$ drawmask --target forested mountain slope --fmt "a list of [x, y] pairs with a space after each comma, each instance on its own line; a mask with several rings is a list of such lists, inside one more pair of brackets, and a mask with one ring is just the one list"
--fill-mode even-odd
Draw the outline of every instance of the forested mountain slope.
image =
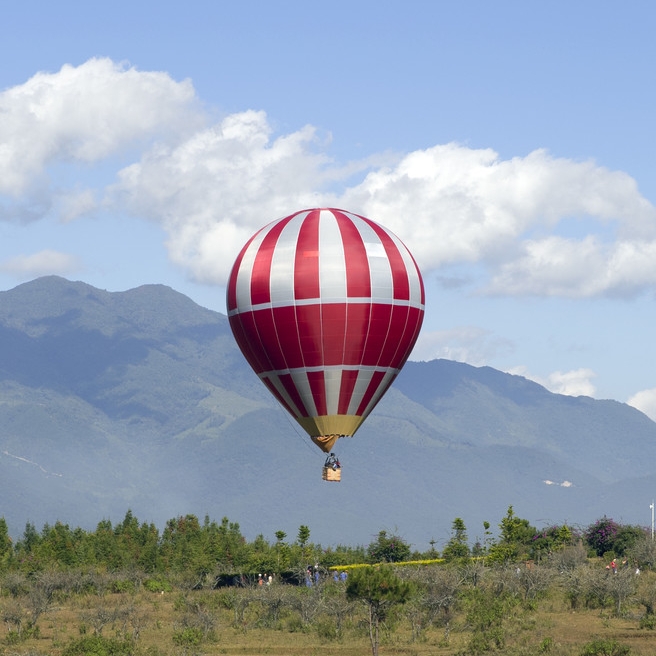
[[235, 345], [225, 316], [203, 308], [168, 287], [153, 285], [112, 293], [49, 276], [0, 293], [0, 513], [19, 536], [27, 520], [39, 526], [59, 520], [75, 526], [92, 527], [103, 518], [121, 519], [129, 507], [141, 520], [163, 524], [168, 518], [188, 513], [238, 521], [246, 535], [283, 530], [294, 536], [300, 524], [309, 525], [315, 543], [368, 543], [381, 528], [396, 531], [422, 550], [431, 538], [447, 540], [453, 517], [463, 517], [472, 539], [482, 535], [483, 519], [496, 525], [511, 503], [519, 514], [538, 526], [553, 522], [589, 523], [604, 514], [626, 522], [647, 523], [650, 502], [655, 490], [656, 424], [626, 404], [556, 395], [523, 378], [450, 361], [410, 362], [354, 439], [340, 440], [338, 452], [344, 466], [342, 484], [321, 481], [322, 454], [273, 400], [248, 367]]

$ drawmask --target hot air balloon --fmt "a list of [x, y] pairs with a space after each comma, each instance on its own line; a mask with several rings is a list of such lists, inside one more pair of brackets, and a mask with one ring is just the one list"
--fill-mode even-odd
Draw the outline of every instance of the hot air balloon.
[[317, 208], [303, 210], [271, 223], [257, 232], [243, 247], [232, 268], [227, 287], [227, 308], [230, 325], [237, 343], [252, 368], [269, 390], [324, 452], [329, 453], [339, 437], [353, 436], [395, 379], [415, 344], [423, 319], [425, 298], [422, 278], [415, 261], [403, 243], [384, 227], [362, 216], [338, 209]]

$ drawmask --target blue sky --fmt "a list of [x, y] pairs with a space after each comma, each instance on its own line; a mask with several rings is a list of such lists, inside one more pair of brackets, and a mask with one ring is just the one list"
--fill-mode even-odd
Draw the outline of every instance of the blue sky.
[[224, 279], [242, 243], [263, 224], [304, 207], [330, 205], [361, 213], [395, 231], [420, 261], [427, 288], [427, 317], [413, 359], [450, 358], [528, 376], [556, 392], [629, 401], [656, 419], [655, 288], [656, 282], [655, 43], [656, 5], [650, 2], [357, 2], [110, 2], [25, 2], [2, 8], [0, 47], [0, 290], [43, 275], [57, 274], [116, 292], [150, 282], [167, 284], [205, 306], [224, 312]]

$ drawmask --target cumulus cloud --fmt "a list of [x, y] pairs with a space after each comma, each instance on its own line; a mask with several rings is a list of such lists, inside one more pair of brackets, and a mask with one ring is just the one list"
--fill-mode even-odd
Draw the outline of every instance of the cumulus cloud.
[[[400, 234], [425, 270], [455, 263], [483, 263], [491, 278], [485, 290], [490, 293], [583, 296], [610, 293], [630, 293], [641, 290], [656, 279], [656, 266], [651, 255], [656, 249], [656, 208], [640, 195], [634, 180], [624, 172], [612, 172], [591, 162], [579, 162], [550, 156], [544, 149], [504, 161], [491, 149], [473, 150], [455, 143], [408, 154], [392, 169], [369, 172], [362, 184], [346, 191], [343, 197], [346, 204], [357, 206]], [[581, 238], [564, 237], [557, 234], [563, 224], [583, 219], [605, 237], [611, 227], [613, 242], [607, 243], [595, 233]]]
[[656, 421], [656, 388], [645, 390], [639, 392], [630, 398], [626, 403], [639, 410], [648, 416], [652, 420]]
[[620, 240], [606, 245], [594, 234], [579, 240], [568, 240], [554, 235], [540, 240], [529, 240], [521, 244], [521, 254], [515, 259], [502, 263], [493, 275], [488, 289], [494, 293], [514, 295], [527, 294], [555, 297], [588, 297], [601, 295], [622, 296], [632, 296], [653, 286], [656, 281], [656, 241]]
[[[624, 173], [608, 171], [589, 162], [579, 163], [552, 157], [544, 151], [502, 162], [492, 150], [474, 150], [453, 143], [406, 155], [391, 168], [370, 170], [361, 182], [337, 194], [321, 190], [346, 176], [346, 168], [339, 168], [314, 148], [317, 144], [312, 127], [274, 139], [265, 113], [250, 111], [228, 117], [222, 123], [198, 133], [177, 148], [153, 150], [138, 163], [122, 171], [116, 190], [136, 213], [161, 221], [170, 235], [168, 246], [172, 259], [205, 282], [223, 283], [238, 249], [258, 227], [298, 208], [320, 205], [340, 206], [362, 213], [392, 229], [407, 243], [425, 272], [456, 264], [480, 264], [488, 276], [481, 292], [512, 295], [583, 296], [638, 293], [656, 280], [656, 209], [638, 193], [634, 180]], [[590, 234], [578, 239], [552, 234], [573, 217], [591, 219], [603, 235]], [[614, 236], [611, 243], [603, 242], [610, 225]]]
[[[656, 208], [641, 195], [634, 180], [624, 172], [608, 170], [591, 162], [554, 157], [542, 149], [503, 161], [493, 149], [472, 149], [454, 142], [388, 158], [383, 166], [377, 153], [360, 162], [332, 162], [312, 125], [281, 135], [275, 134], [264, 111], [249, 110], [229, 115], [214, 123], [200, 109], [191, 81], [177, 82], [164, 72], [145, 72], [105, 59], [93, 59], [79, 66], [65, 66], [56, 73], [38, 73], [24, 84], [0, 92], [0, 218], [20, 216], [33, 219], [54, 209], [63, 221], [90, 214], [97, 207], [153, 220], [165, 227], [169, 257], [198, 281], [223, 285], [238, 250], [255, 230], [272, 220], [303, 207], [331, 205], [359, 212], [388, 226], [408, 244], [425, 272], [442, 271], [451, 266], [477, 266], [477, 274], [466, 286], [488, 294], [560, 296], [636, 295], [656, 283]], [[58, 187], [53, 171], [71, 162], [81, 165], [102, 164], [112, 171], [97, 189]], [[118, 165], [112, 158], [127, 151], [133, 158]]]
[[110, 202], [126, 207], [134, 214], [160, 222], [169, 233], [168, 248], [172, 260], [189, 270], [198, 281], [224, 283], [239, 249], [258, 228], [296, 209], [321, 205], [322, 197], [316, 190], [334, 180], [335, 172], [324, 155], [314, 151], [315, 131], [310, 127], [274, 139], [265, 112], [247, 111], [228, 116], [220, 123], [202, 130], [173, 148], [158, 146], [146, 154], [141, 161], [120, 171], [118, 183], [110, 189]]
[[511, 369], [507, 373], [519, 375], [534, 381], [541, 385], [553, 393], [571, 396], [587, 396], [594, 397], [596, 389], [591, 380], [596, 376], [594, 371], [588, 368], [581, 368], [565, 372], [557, 371], [550, 373], [545, 377], [539, 376], [529, 373], [525, 367], [520, 366]]
[[190, 81], [177, 82], [164, 72], [143, 72], [106, 59], [92, 59], [77, 67], [65, 65], [56, 73], [38, 73], [23, 84], [3, 91], [0, 95], [0, 193], [15, 198], [34, 192], [33, 188], [47, 186], [46, 172], [49, 165], [66, 162], [95, 163], [156, 136], [163, 139], [178, 137], [199, 125], [200, 117], [193, 87]]
[[[497, 294], [523, 294], [577, 296], [635, 293], [656, 280], [656, 238], [656, 210], [639, 194], [631, 177], [586, 163], [553, 158], [542, 150], [504, 163], [490, 150], [473, 150], [453, 143], [403, 157], [393, 169], [370, 171], [360, 183], [338, 194], [321, 191], [346, 173], [313, 149], [317, 142], [312, 127], [273, 140], [265, 113], [250, 111], [228, 117], [222, 123], [198, 133], [175, 149], [154, 149], [138, 163], [122, 171], [114, 192], [136, 213], [161, 221], [170, 235], [168, 246], [173, 260], [190, 269], [195, 277], [205, 282], [223, 283], [238, 249], [255, 230], [271, 220], [299, 208], [320, 205], [342, 206], [367, 215], [394, 230], [410, 247], [425, 272], [460, 263], [480, 263], [489, 275], [486, 291]], [[594, 217], [601, 229], [611, 222], [617, 223], [615, 243], [606, 244], [595, 235], [574, 239], [548, 234], [571, 216]]]
[[69, 254], [50, 250], [43, 250], [30, 255], [20, 255], [0, 262], [0, 270], [21, 279], [36, 277], [46, 275], [68, 275], [80, 269], [81, 265], [77, 258]]

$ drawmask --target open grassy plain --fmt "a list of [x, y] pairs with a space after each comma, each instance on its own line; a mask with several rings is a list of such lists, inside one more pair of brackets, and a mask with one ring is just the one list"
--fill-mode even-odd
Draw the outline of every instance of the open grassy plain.
[[[328, 582], [313, 588], [275, 584], [253, 588], [191, 589], [165, 583], [160, 590], [136, 576], [94, 576], [94, 586], [87, 574], [71, 581], [70, 574], [42, 573], [33, 580], [5, 577], [0, 595], [0, 655], [5, 656], [25, 655], [84, 656], [252, 655], [291, 656], [359, 656], [371, 653], [367, 605], [347, 599], [343, 583]], [[656, 653], [656, 620], [653, 615], [656, 592], [656, 574], [651, 572], [607, 574], [600, 565], [582, 569], [578, 575], [539, 568], [474, 572], [452, 569], [447, 577], [444, 568], [420, 568], [406, 575], [416, 584], [424, 579], [428, 582], [405, 604], [392, 607], [381, 629], [380, 655], [437, 656], [492, 653], [512, 655], [650, 656]]]

